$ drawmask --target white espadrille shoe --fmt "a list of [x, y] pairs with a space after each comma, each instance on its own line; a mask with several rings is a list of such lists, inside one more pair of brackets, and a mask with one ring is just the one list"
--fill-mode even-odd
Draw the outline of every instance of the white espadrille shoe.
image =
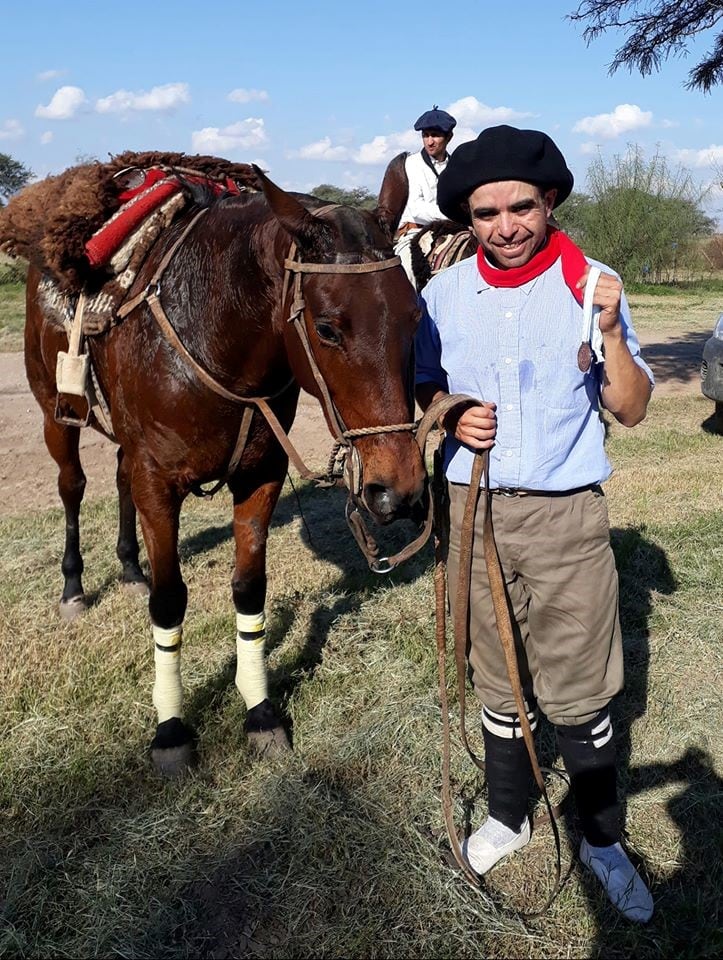
[[652, 916], [654, 908], [653, 899], [646, 885], [623, 849], [620, 843], [602, 847], [592, 846], [583, 838], [580, 849], [580, 859], [598, 878], [611, 902], [627, 920], [639, 923], [647, 923]]
[[462, 849], [472, 868], [477, 874], [482, 875], [488, 872], [499, 860], [511, 853], [524, 847], [530, 841], [530, 823], [527, 817], [517, 833], [496, 819], [489, 817], [482, 826], [473, 833], [462, 843]]

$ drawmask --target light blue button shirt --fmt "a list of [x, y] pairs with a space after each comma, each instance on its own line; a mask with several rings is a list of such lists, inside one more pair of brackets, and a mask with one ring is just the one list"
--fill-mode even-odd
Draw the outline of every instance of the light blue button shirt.
[[[612, 471], [604, 449], [604, 430], [599, 404], [602, 364], [593, 364], [586, 374], [579, 369], [577, 357], [582, 338], [582, 309], [563, 280], [560, 259], [541, 275], [520, 287], [495, 288], [483, 281], [474, 256], [443, 271], [429, 282], [421, 294], [422, 316], [416, 339], [416, 383], [434, 382], [450, 393], [463, 393], [497, 405], [497, 437], [490, 456], [490, 486], [562, 491], [605, 481]], [[474, 451], [448, 435], [445, 442], [445, 469], [448, 480], [469, 484]], [[628, 303], [622, 295], [621, 321], [624, 338], [634, 360], [654, 383], [653, 374], [640, 356], [639, 344], [631, 324]], [[611, 274], [610, 268], [588, 258], [588, 262]]]

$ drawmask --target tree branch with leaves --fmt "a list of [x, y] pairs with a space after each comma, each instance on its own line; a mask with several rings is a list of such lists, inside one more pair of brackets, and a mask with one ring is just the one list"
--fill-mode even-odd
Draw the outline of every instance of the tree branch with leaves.
[[24, 187], [32, 177], [34, 173], [8, 154], [0, 153], [0, 205], [4, 204], [10, 196]]
[[[617, 51], [608, 71], [612, 74], [622, 66], [637, 70], [644, 76], [660, 69], [661, 63], [673, 55], [687, 56], [689, 43], [698, 35], [714, 29], [723, 18], [723, 0], [583, 0], [576, 12], [568, 15], [570, 20], [587, 24], [583, 35], [588, 45], [609, 30], [621, 30], [627, 34], [624, 44]], [[715, 86], [723, 82], [723, 29], [713, 36], [712, 46], [699, 62], [689, 71], [686, 88], [707, 93]]]

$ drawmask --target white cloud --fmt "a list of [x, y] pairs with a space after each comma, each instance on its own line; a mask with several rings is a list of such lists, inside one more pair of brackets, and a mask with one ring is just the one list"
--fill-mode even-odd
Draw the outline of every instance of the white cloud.
[[36, 79], [40, 82], [43, 82], [61, 77], [67, 71], [63, 70], [54, 69], [50, 69], [41, 72], [36, 75]]
[[214, 154], [225, 154], [243, 150], [263, 148], [268, 142], [263, 119], [259, 118], [248, 118], [223, 128], [213, 127], [208, 127], [192, 133], [192, 143], [194, 151]]
[[170, 83], [165, 85], [155, 86], [150, 91], [133, 92], [122, 89], [104, 98], [98, 99], [95, 106], [96, 111], [100, 113], [120, 113], [134, 111], [156, 111], [165, 112], [174, 110], [180, 105], [190, 102], [189, 84], [185, 83]]
[[22, 138], [26, 132], [18, 120], [14, 119], [8, 119], [0, 128], [0, 140], [16, 140]]
[[681, 122], [665, 118], [661, 121], [660, 126], [665, 129], [679, 127]]
[[446, 109], [457, 121], [458, 125], [471, 127], [477, 130], [477, 134], [483, 129], [489, 126], [502, 124], [534, 116], [532, 113], [517, 111], [512, 108], [503, 106], [497, 107], [492, 107], [478, 100], [473, 96], [467, 96], [451, 103]]
[[227, 100], [240, 103], [246, 103], [254, 101], [269, 101], [269, 96], [267, 91], [253, 88], [249, 89], [241, 88], [236, 88], [227, 94]]
[[38, 105], [35, 111], [35, 116], [52, 120], [64, 120], [71, 119], [83, 107], [87, 100], [83, 89], [75, 86], [62, 86], [55, 93], [47, 106]]
[[700, 150], [688, 149], [681, 149], [676, 152], [676, 159], [680, 162], [688, 166], [699, 168], [703, 168], [723, 164], [723, 145], [712, 145], [708, 147]]
[[354, 161], [363, 165], [375, 165], [387, 163], [396, 155], [402, 151], [421, 149], [421, 138], [419, 132], [411, 130], [401, 132], [376, 136], [370, 141], [361, 145], [353, 157]]
[[344, 161], [350, 158], [350, 149], [344, 146], [332, 146], [330, 137], [327, 136], [319, 140], [306, 145], [302, 147], [297, 151], [292, 153], [293, 156], [303, 159], [334, 161]]
[[457, 125], [454, 130], [454, 137], [450, 149], [462, 143], [474, 140], [484, 128], [505, 123], [511, 123], [535, 116], [529, 112], [518, 111], [506, 106], [492, 107], [478, 100], [473, 96], [467, 96], [451, 103], [445, 108], [457, 121]]
[[613, 139], [627, 132], [651, 125], [653, 113], [649, 111], [642, 111], [639, 106], [630, 104], [621, 104], [616, 106], [612, 113], [606, 113], [585, 117], [578, 121], [573, 128], [573, 132], [581, 132], [604, 139]]
[[588, 141], [581, 144], [579, 149], [581, 154], [586, 155], [590, 155], [596, 152], [599, 145], [592, 141]]
[[42, 145], [46, 145], [53, 141], [54, 134], [50, 131], [45, 131], [40, 138], [40, 142]]

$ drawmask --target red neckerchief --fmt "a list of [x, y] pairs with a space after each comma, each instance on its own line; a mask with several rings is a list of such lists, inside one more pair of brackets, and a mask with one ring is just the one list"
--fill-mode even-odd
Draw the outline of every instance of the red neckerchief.
[[547, 226], [547, 242], [527, 263], [519, 267], [512, 267], [504, 270], [492, 266], [487, 260], [481, 245], [477, 252], [477, 265], [482, 278], [493, 287], [515, 287], [520, 286], [539, 276], [548, 269], [560, 258], [563, 277], [566, 284], [580, 305], [583, 301], [583, 291], [576, 288], [576, 284], [581, 278], [587, 266], [587, 261], [581, 249], [565, 234], [556, 227]]

